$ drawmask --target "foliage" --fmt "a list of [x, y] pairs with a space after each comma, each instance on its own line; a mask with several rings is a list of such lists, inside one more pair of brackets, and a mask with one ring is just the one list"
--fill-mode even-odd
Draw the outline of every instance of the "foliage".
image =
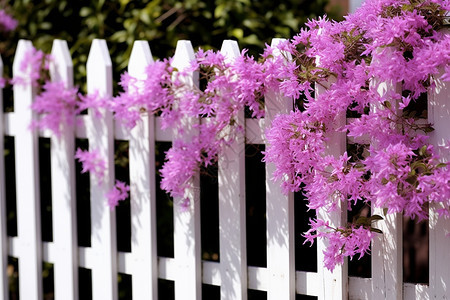
[[84, 86], [85, 66], [90, 45], [93, 39], [106, 39], [111, 50], [116, 79], [126, 67], [135, 40], [150, 40], [153, 55], [162, 58], [172, 55], [177, 41], [181, 39], [190, 39], [194, 45], [205, 49], [220, 48], [223, 39], [236, 39], [242, 47], [248, 48], [255, 53], [274, 37], [282, 37], [287, 38], [297, 32], [307, 19], [323, 14], [328, 0], [305, 1], [289, 0], [282, 3], [266, 0], [261, 1], [253, 0], [228, 1], [222, 0], [195, 0], [181, 1], [169, 0], [165, 1], [155, 0], [86, 1], [52, 0], [33, 1], [29, 0], [1, 1], [0, 6], [10, 6], [10, 10], [18, 22], [18, 29], [0, 42], [0, 53], [5, 61], [11, 61], [18, 39], [31, 39], [35, 47], [49, 53], [54, 38], [68, 40], [75, 68], [75, 80], [78, 85]]

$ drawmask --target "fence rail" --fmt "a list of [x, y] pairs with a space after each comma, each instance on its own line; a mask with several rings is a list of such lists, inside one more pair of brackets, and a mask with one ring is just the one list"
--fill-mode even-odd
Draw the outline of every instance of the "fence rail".
[[[54, 264], [54, 295], [57, 300], [79, 299], [78, 266], [92, 271], [92, 300], [119, 299], [117, 273], [132, 274], [132, 299], [158, 299], [158, 278], [174, 281], [175, 299], [202, 299], [202, 283], [220, 286], [220, 299], [247, 299], [247, 289], [265, 291], [268, 299], [295, 299], [296, 294], [315, 296], [319, 299], [450, 299], [450, 238], [444, 236], [450, 231], [450, 220], [437, 219], [434, 206], [430, 208], [429, 269], [429, 285], [403, 283], [402, 264], [402, 224], [400, 215], [382, 222], [384, 235], [374, 241], [372, 248], [372, 278], [349, 277], [347, 262], [331, 273], [323, 267], [322, 251], [326, 245], [319, 243], [317, 249], [317, 272], [295, 271], [294, 194], [283, 195], [278, 184], [270, 181], [273, 165], [266, 165], [266, 211], [267, 267], [248, 266], [246, 239], [251, 232], [246, 232], [245, 145], [265, 143], [264, 131], [277, 113], [287, 113], [293, 106], [293, 102], [273, 92], [265, 99], [266, 117], [262, 119], [245, 118], [242, 111], [238, 121], [245, 126], [245, 131], [218, 159], [220, 262], [202, 261], [199, 186], [199, 176], [195, 176], [190, 205], [186, 211], [179, 198], [173, 201], [174, 223], [174, 258], [157, 257], [155, 154], [155, 142], [171, 142], [178, 133], [161, 130], [159, 116], [144, 116], [135, 128], [130, 131], [114, 120], [110, 112], [102, 111], [102, 118], [94, 118], [91, 113], [77, 116], [80, 124], [75, 131], [65, 127], [60, 140], [47, 131], [30, 130], [27, 125], [38, 117], [29, 109], [37, 91], [30, 85], [16, 85], [14, 89], [14, 113], [0, 113], [1, 144], [5, 136], [14, 136], [15, 152], [17, 219], [18, 233], [16, 237], [7, 237], [6, 222], [5, 178], [11, 174], [0, 159], [0, 246], [2, 257], [0, 264], [1, 299], [8, 299], [8, 276], [6, 272], [9, 256], [18, 258], [20, 299], [43, 299], [42, 274], [42, 261]], [[92, 177], [90, 183], [91, 247], [82, 247], [77, 244], [77, 229], [74, 150], [76, 138], [89, 139], [89, 147], [97, 149], [107, 162], [105, 185], [98, 185]], [[129, 140], [129, 161], [131, 196], [131, 252], [117, 252], [115, 212], [109, 209], [103, 195], [114, 183], [114, 140]], [[51, 138], [51, 177], [53, 242], [42, 242], [41, 227], [38, 137]], [[87, 64], [87, 92], [97, 91], [102, 95], [113, 96], [112, 65], [105, 40], [93, 40]], [[433, 143], [438, 144], [449, 139], [450, 105], [449, 87], [437, 81], [436, 88], [428, 94], [429, 121], [434, 124], [435, 131], [430, 134]], [[55, 40], [53, 46], [52, 80], [63, 80], [68, 88], [73, 86], [73, 68], [66, 41]], [[148, 42], [137, 41], [132, 51], [128, 69], [130, 74], [138, 78], [144, 76], [144, 67], [153, 61]], [[194, 51], [189, 41], [179, 41], [173, 62], [180, 68], [194, 58]], [[345, 151], [347, 143], [353, 143], [343, 133], [335, 133], [328, 142], [329, 153], [337, 155]], [[20, 41], [14, 63], [14, 75], [21, 75], [19, 65], [25, 53], [32, 46], [30, 41]], [[224, 41], [222, 50], [230, 59], [240, 54], [235, 41]], [[344, 210], [328, 217], [322, 212], [317, 212], [335, 224], [346, 220]], [[198, 120], [186, 120], [187, 128]], [[342, 122], [351, 122], [351, 119], [342, 118]], [[192, 75], [191, 81], [199, 80]]]

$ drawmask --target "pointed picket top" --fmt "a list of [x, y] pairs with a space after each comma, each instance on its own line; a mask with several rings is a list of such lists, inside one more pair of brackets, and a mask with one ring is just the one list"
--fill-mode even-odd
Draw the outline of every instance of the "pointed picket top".
[[285, 42], [286, 42], [286, 39], [282, 38], [273, 38], [271, 43], [271, 47], [274, 48], [274, 55], [278, 55], [283, 54], [288, 60], [292, 60], [292, 54], [285, 51], [281, 51], [276, 47]]
[[101, 39], [94, 39], [92, 43], [90, 51], [88, 56], [86, 68], [87, 68], [87, 88], [89, 94], [98, 92], [102, 96], [112, 96], [112, 63], [108, 49], [106, 41]]
[[19, 40], [13, 64], [13, 76], [21, 75], [22, 74], [26, 72], [26, 69], [25, 71], [21, 70], [21, 66], [22, 62], [25, 57], [26, 53], [32, 49], [33, 49], [32, 41], [20, 39], [22, 40]]
[[194, 50], [192, 46], [191, 41], [187, 40], [179, 40], [177, 43], [176, 49], [173, 58], [172, 66], [178, 68], [180, 71], [190, 66], [190, 62], [195, 59], [195, 57]]
[[112, 66], [112, 63], [107, 45], [106, 40], [100, 39], [94, 39], [91, 46], [87, 61], [87, 69], [91, 66], [97, 66], [101, 65], [108, 66]]
[[128, 71], [131, 76], [141, 79], [145, 79], [145, 72], [148, 65], [154, 62], [152, 55], [148, 42], [139, 40], [134, 42], [129, 61], [128, 67]]
[[52, 81], [56, 82], [60, 81], [64, 82], [66, 88], [73, 88], [73, 65], [69, 49], [66, 41], [62, 40], [56, 39], [53, 43], [51, 55], [52, 59], [50, 66], [50, 73]]
[[241, 56], [240, 55], [239, 45], [238, 45], [237, 41], [233, 40], [224, 40], [220, 51], [226, 58], [226, 62], [230, 62], [237, 57]]

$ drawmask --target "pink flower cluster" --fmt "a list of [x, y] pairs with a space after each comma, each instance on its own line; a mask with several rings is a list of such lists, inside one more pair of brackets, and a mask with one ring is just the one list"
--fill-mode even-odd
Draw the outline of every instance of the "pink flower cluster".
[[86, 151], [78, 148], [74, 157], [79, 160], [82, 164], [82, 169], [81, 173], [85, 173], [88, 172], [92, 173], [100, 184], [103, 183], [105, 173], [106, 169], [106, 163], [103, 157], [101, 157], [97, 150]]
[[51, 56], [46, 54], [43, 51], [32, 48], [24, 54], [23, 60], [20, 63], [20, 69], [24, 74], [21, 76], [15, 76], [11, 81], [12, 84], [27, 84], [31, 83], [32, 87], [38, 87], [44, 82], [48, 81], [49, 78], [48, 73]]
[[114, 207], [118, 205], [119, 201], [122, 201], [127, 199], [129, 195], [128, 194], [129, 190], [130, 192], [130, 187], [126, 184], [123, 182], [116, 180], [116, 182], [114, 186], [106, 195], [106, 197], [108, 201], [108, 204], [112, 210]]
[[33, 110], [41, 115], [40, 119], [30, 125], [34, 128], [49, 129], [59, 137], [64, 126], [72, 129], [76, 122], [75, 115], [78, 106], [77, 103], [77, 89], [66, 89], [63, 82], [49, 82], [49, 81], [44, 84], [42, 92], [37, 96], [31, 107]]
[[366, 226], [362, 226], [350, 225], [346, 227], [333, 228], [328, 223], [321, 220], [310, 220], [310, 224], [311, 228], [303, 235], [306, 238], [304, 243], [309, 242], [312, 244], [316, 238], [326, 238], [329, 245], [324, 252], [324, 264], [326, 268], [332, 271], [335, 268], [336, 264], [342, 264], [346, 255], [352, 259], [356, 254], [359, 254], [359, 259], [370, 252], [370, 243], [374, 233]]
[[[191, 187], [191, 180], [201, 167], [214, 163], [222, 151], [243, 129], [238, 115], [247, 106], [256, 118], [264, 117], [263, 100], [268, 91], [278, 92], [287, 97], [303, 99], [301, 107], [275, 119], [266, 133], [268, 143], [264, 160], [277, 166], [273, 177], [280, 181], [285, 192], [302, 191], [307, 198], [309, 209], [335, 210], [342, 201], [349, 207], [362, 201], [376, 207], [387, 209], [387, 213], [402, 213], [420, 219], [428, 218], [427, 208], [429, 203], [439, 203], [442, 208], [439, 212], [442, 217], [450, 217], [450, 182], [448, 163], [441, 163], [436, 150], [428, 143], [426, 134], [432, 130], [432, 125], [419, 122], [406, 110], [423, 93], [434, 87], [434, 79], [450, 80], [450, 35], [442, 29], [449, 5], [447, 0], [367, 0], [361, 8], [340, 23], [323, 18], [309, 21], [299, 34], [276, 47], [267, 46], [259, 62], [244, 52], [231, 61], [219, 52], [199, 50], [188, 68], [181, 70], [174, 69], [171, 59], [154, 62], [147, 67], [145, 79], [138, 79], [124, 73], [121, 82], [124, 92], [113, 99], [102, 99], [94, 95], [76, 97], [74, 91], [65, 91], [57, 84], [46, 83], [33, 108], [44, 116], [35, 126], [50, 128], [58, 135], [63, 124], [74, 124], [73, 116], [77, 111], [88, 108], [100, 117], [100, 109], [108, 109], [129, 128], [133, 128], [144, 114], [160, 114], [163, 129], [170, 128], [178, 134], [172, 148], [166, 153], [166, 161], [161, 171], [163, 189], [188, 203], [184, 192]], [[311, 230], [304, 234], [308, 241], [318, 238], [326, 239], [325, 266], [331, 270], [347, 256], [367, 254], [374, 232], [379, 232], [372, 223], [382, 217], [373, 216], [363, 223], [330, 225], [322, 220], [311, 221]], [[344, 133], [367, 150], [360, 157], [351, 152], [333, 156], [327, 144], [335, 132]], [[28, 55], [24, 67], [37, 86], [48, 61], [43, 53], [35, 51]], [[95, 153], [78, 150], [76, 157], [83, 162], [83, 172], [91, 171], [102, 181], [105, 164]], [[111, 207], [126, 198], [129, 187], [119, 181], [107, 197]], [[201, 86], [184, 79], [194, 74], [200, 74]], [[348, 124], [342, 121], [348, 112], [360, 116]], [[320, 91], [313, 97], [313, 90]]]
[[[400, 213], [420, 219], [428, 218], [428, 203], [440, 203], [442, 208], [439, 212], [442, 217], [450, 217], [450, 179], [447, 163], [441, 163], [436, 151], [427, 142], [427, 133], [433, 130], [431, 124], [420, 123], [402, 110], [433, 86], [433, 78], [438, 78], [440, 67], [444, 70], [443, 80], [448, 80], [450, 59], [450, 35], [441, 30], [445, 13], [448, 9], [448, 1], [408, 1], [374, 0], [368, 1], [355, 13], [339, 23], [322, 19], [310, 21], [307, 25], [310, 30], [303, 30], [288, 43], [283, 44], [279, 49], [290, 54], [294, 59], [269, 70], [275, 70], [271, 88], [277, 89], [286, 95], [297, 97], [304, 94], [304, 107], [287, 115], [280, 115], [273, 122], [266, 135], [269, 145], [265, 154], [265, 160], [276, 165], [274, 179], [281, 180], [285, 191], [303, 191], [311, 209], [333, 210], [340, 201], [347, 201], [350, 209], [352, 204], [362, 201], [376, 207], [387, 209], [388, 213]], [[326, 239], [328, 245], [324, 253], [326, 266], [331, 270], [343, 261], [343, 257], [367, 252], [374, 229], [371, 223], [363, 226], [341, 224], [335, 229], [321, 220], [311, 221], [311, 230], [306, 233], [307, 240], [311, 241], [316, 237]], [[362, 157], [350, 157], [351, 153], [344, 153], [338, 157], [329, 155], [325, 147], [332, 132], [344, 132], [358, 143], [366, 146], [366, 154]], [[362, 116], [347, 125], [342, 125], [340, 119], [350, 111]], [[313, 84], [322, 90], [314, 99], [309, 94]], [[404, 96], [395, 86], [409, 91], [409, 96]], [[392, 86], [391, 90], [380, 92], [386, 84]]]
[[[255, 117], [263, 117], [264, 111], [261, 100], [265, 90], [264, 84], [265, 76], [262, 65], [257, 63], [253, 58], [246, 55], [245, 50], [242, 55], [229, 62], [222, 53], [209, 50], [205, 52], [200, 49], [196, 54], [196, 58], [189, 67], [183, 70], [175, 70], [171, 65], [171, 60], [158, 61], [148, 66], [145, 80], [139, 80], [126, 74], [122, 76], [121, 84], [124, 88], [125, 92], [115, 98], [112, 108], [117, 118], [130, 127], [134, 127], [142, 112], [155, 113], [160, 113], [162, 121], [162, 128], [172, 128], [181, 136], [186, 137], [174, 141], [173, 146], [166, 155], [167, 161], [161, 170], [162, 176], [161, 187], [174, 196], [183, 197], [185, 190], [191, 186], [189, 181], [202, 165], [206, 166], [217, 160], [217, 153], [233, 140], [235, 134], [243, 128], [236, 125], [239, 112], [247, 106]], [[196, 85], [185, 84], [185, 77], [198, 72], [206, 81], [206, 86], [201, 89]], [[186, 132], [186, 123], [192, 123], [190, 132]]]
[[3, 9], [0, 9], [0, 31], [3, 32], [7, 32], [14, 31], [16, 28], [19, 22], [10, 15]]

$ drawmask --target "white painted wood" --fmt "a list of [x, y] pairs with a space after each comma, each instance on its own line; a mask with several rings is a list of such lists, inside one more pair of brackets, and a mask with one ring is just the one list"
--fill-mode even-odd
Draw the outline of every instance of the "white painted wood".
[[[403, 299], [409, 300], [416, 299], [446, 299], [444, 298], [432, 298], [435, 296], [430, 296], [430, 292], [431, 290], [429, 286], [427, 285], [422, 284], [418, 284], [404, 283], [403, 288]], [[433, 294], [432, 292], [431, 295]]]
[[265, 118], [258, 119], [254, 118], [246, 118], [245, 136], [246, 140], [246, 144], [264, 144], [265, 142]]
[[[430, 298], [437, 299], [450, 299], [450, 269], [449, 265], [450, 261], [450, 219], [439, 218], [437, 211], [441, 206], [434, 203], [430, 205], [429, 217], [430, 215], [429, 224], [430, 228], [429, 237], [429, 259], [430, 271], [429, 286]], [[434, 145], [437, 151], [439, 146], [448, 145], [450, 138], [449, 125], [450, 127], [450, 112], [449, 108], [450, 102], [450, 84], [439, 79], [434, 80], [436, 88], [428, 94], [428, 120], [433, 126], [435, 130], [430, 133], [430, 143]], [[449, 162], [450, 158], [447, 152], [439, 151], [442, 162]]]
[[16, 135], [15, 128], [18, 127], [14, 124], [18, 122], [17, 121], [14, 112], [10, 112], [6, 113], [3, 113], [4, 125], [3, 130], [4, 135], [10, 136], [14, 136]]
[[19, 249], [18, 243], [19, 245], [18, 237], [10, 237], [9, 235], [8, 240], [8, 254], [13, 257], [18, 257], [19, 255], [18, 247]]
[[[95, 256], [94, 265], [92, 271], [92, 292], [93, 300], [98, 300], [107, 299], [116, 300], [118, 296], [117, 277], [117, 258], [115, 210], [109, 209], [105, 195], [114, 185], [114, 146], [113, 121], [111, 112], [101, 109], [102, 118], [96, 118], [91, 110], [88, 113], [91, 122], [87, 128], [87, 136], [89, 140], [89, 150], [97, 150], [101, 157], [105, 158], [106, 164], [106, 169], [104, 181], [101, 185], [92, 173], [90, 177], [91, 191], [91, 244], [93, 252]], [[95, 39], [92, 43], [87, 62], [87, 87], [88, 93], [97, 93], [102, 97], [112, 97], [112, 65], [105, 39], [103, 40]]]
[[[6, 272], [8, 263], [8, 247], [7, 226], [6, 228], [7, 220], [6, 202], [5, 191], [5, 175], [4, 152], [4, 143], [5, 125], [3, 113], [3, 109], [0, 109], [0, 300], [8, 300], [8, 277]], [[0, 108], [3, 108], [3, 90], [4, 89], [0, 88]], [[3, 62], [0, 55], [0, 78], [4, 77], [3, 76]]]
[[[269, 284], [267, 294], [267, 299], [270, 300], [280, 299], [291, 300], [295, 299], [295, 255], [294, 216], [294, 197], [293, 193], [285, 194], [282, 192], [280, 183], [272, 181], [272, 175], [276, 169], [274, 163], [266, 164], [266, 205], [267, 227], [267, 264], [269, 276]], [[269, 90], [265, 98], [265, 123], [266, 129], [270, 128], [273, 120], [279, 114], [287, 114], [293, 109], [293, 99], [284, 96], [279, 92]], [[275, 47], [284, 41], [284, 39], [273, 39], [271, 46]], [[277, 51], [274, 55], [281, 55], [281, 52]]]
[[[201, 284], [202, 280], [201, 265], [200, 213], [199, 173], [191, 179], [192, 187], [185, 192], [185, 198], [189, 199], [187, 205], [184, 204], [185, 200], [180, 197], [174, 197], [174, 255], [178, 269], [175, 282], [175, 299], [201, 299]], [[176, 49], [173, 59], [172, 66], [180, 70], [184, 70], [195, 57], [191, 41], [179, 40]], [[189, 141], [195, 133], [194, 124], [198, 123], [198, 119], [186, 118], [181, 121], [184, 132], [174, 132], [174, 139], [181, 138]], [[198, 85], [198, 73], [193, 73], [181, 79], [188, 85]]]
[[[348, 299], [348, 266], [346, 259], [342, 265], [337, 265], [332, 273], [324, 266], [324, 256], [323, 252], [328, 245], [328, 241], [323, 239], [317, 239], [317, 255], [318, 265], [317, 265], [321, 287], [318, 299], [324, 300], [335, 299]], [[346, 151], [346, 133], [334, 131], [346, 124], [346, 120], [345, 113], [335, 118], [334, 129], [326, 133], [327, 140], [325, 154], [332, 155], [337, 158]], [[329, 222], [330, 226], [336, 228], [347, 225], [347, 203], [334, 199], [337, 203], [337, 209], [331, 212], [323, 208], [317, 210], [317, 218]], [[315, 91], [316, 97], [326, 90], [323, 86], [316, 84]]]
[[114, 122], [114, 138], [117, 140], [130, 140], [131, 137], [129, 128], [120, 122]]
[[[245, 176], [245, 142], [243, 133], [238, 133], [232, 143], [219, 154], [218, 167], [219, 201], [219, 234], [220, 256], [220, 272], [222, 280], [220, 292], [223, 300], [228, 299], [232, 300], [236, 299], [247, 299], [247, 270], [246, 227]], [[229, 40], [225, 40], [222, 45], [221, 51], [229, 62], [240, 56], [239, 46], [236, 41]], [[236, 125], [244, 127], [245, 125], [244, 111], [242, 109], [238, 114]], [[231, 133], [232, 127], [224, 129]]]
[[[403, 259], [402, 252], [403, 244], [402, 225], [403, 219], [400, 213], [384, 216], [383, 208], [376, 208], [372, 207], [372, 214], [377, 214], [385, 218], [377, 222], [375, 226], [381, 230], [384, 234], [376, 234], [372, 242], [372, 300], [385, 299], [402, 299], [403, 275]], [[380, 82], [374, 79], [374, 83], [378, 93], [382, 95], [390, 91], [395, 91], [401, 94], [401, 85], [390, 82]], [[373, 60], [377, 60], [377, 55], [381, 55], [378, 52], [374, 54]], [[389, 49], [386, 49], [382, 55], [388, 55], [389, 55]], [[396, 103], [392, 103], [393, 107], [397, 107]], [[370, 109], [380, 109], [377, 106]]]
[[383, 208], [373, 208], [373, 214], [384, 216], [384, 220], [378, 221], [376, 225], [384, 234], [376, 234], [372, 243], [372, 299], [402, 299], [403, 274], [402, 245], [402, 214], [390, 214], [386, 216], [383, 215]]
[[[76, 226], [76, 199], [75, 190], [74, 131], [74, 127], [64, 124], [61, 128], [61, 137], [52, 134], [51, 139], [51, 172], [52, 202], [53, 238], [53, 242], [56, 249], [56, 255], [54, 265], [54, 291], [56, 300], [62, 299], [73, 300], [78, 299], [78, 254]], [[69, 89], [73, 88], [73, 66], [68, 46], [66, 41], [58, 40], [54, 40], [52, 50], [52, 62], [50, 68], [51, 78], [53, 82], [61, 82]]]
[[350, 0], [349, 3], [349, 7], [350, 13], [352, 13], [356, 11], [356, 9], [358, 9], [363, 4], [364, 0]]
[[318, 273], [314, 272], [310, 272], [296, 271], [296, 293], [299, 294], [307, 295], [316, 296], [319, 294], [320, 286], [320, 282], [318, 279]]
[[[137, 299], [142, 299], [146, 298], [157, 299], [157, 260], [156, 237], [156, 190], [155, 167], [155, 123], [153, 115], [143, 114], [141, 116], [142, 120], [131, 130], [129, 144], [129, 155], [131, 210], [132, 236], [131, 235], [132, 251], [136, 266], [133, 270], [132, 276], [132, 290], [133, 296]], [[146, 78], [145, 68], [153, 62], [152, 55], [147, 41], [136, 41], [133, 46], [128, 68], [129, 75], [142, 80]]]
[[55, 249], [55, 244], [52, 242], [42, 242], [42, 255], [43, 261], [48, 262], [54, 264], [55, 262], [55, 257], [57, 256], [57, 252]]
[[92, 248], [90, 247], [78, 247], [79, 265], [80, 267], [88, 269], [92, 269], [95, 267], [96, 261], [96, 254]]
[[372, 286], [371, 279], [369, 278], [349, 277], [349, 299], [352, 300], [362, 300], [371, 299], [371, 288]]
[[[134, 270], [140, 266], [142, 267], [142, 265], [140, 265], [140, 261], [136, 260], [133, 255], [132, 253], [126, 252], [118, 252], [118, 272], [128, 274], [132, 274], [130, 275], [135, 276], [134, 274]], [[135, 280], [134, 278], [136, 277], [132, 277], [133, 282]], [[134, 291], [132, 295], [135, 295]]]
[[248, 288], [256, 290], [267, 291], [268, 289], [269, 281], [269, 277], [268, 270], [269, 269], [260, 267], [248, 266]]
[[162, 279], [170, 280], [174, 281], [176, 279], [177, 267], [176, 262], [174, 258], [162, 257], [158, 257], [158, 277]]
[[[17, 212], [19, 266], [19, 292], [21, 299], [33, 300], [42, 299], [42, 259], [41, 236], [40, 207], [38, 139], [37, 129], [30, 130], [29, 126], [32, 120], [36, 119], [36, 115], [30, 108], [36, 94], [36, 89], [32, 86], [30, 82], [26, 81], [21, 84], [16, 84], [13, 89], [14, 95], [14, 106], [16, 118], [21, 121], [16, 124], [15, 149], [16, 157], [15, 161], [16, 177], [16, 196]], [[21, 63], [26, 53], [33, 48], [31, 41], [20, 40], [18, 44], [13, 66], [13, 77], [19, 76], [23, 78], [27, 78], [27, 71], [21, 71]]]
[[221, 290], [223, 288], [222, 281], [221, 272], [221, 268], [220, 263], [211, 261], [204, 261], [202, 262], [203, 270], [203, 283], [212, 285], [221, 286]]
[[161, 117], [157, 116], [155, 118], [155, 123], [156, 131], [155, 136], [156, 134], [156, 140], [162, 142], [172, 142], [172, 131], [168, 129], [166, 130], [162, 130], [161, 127]]

